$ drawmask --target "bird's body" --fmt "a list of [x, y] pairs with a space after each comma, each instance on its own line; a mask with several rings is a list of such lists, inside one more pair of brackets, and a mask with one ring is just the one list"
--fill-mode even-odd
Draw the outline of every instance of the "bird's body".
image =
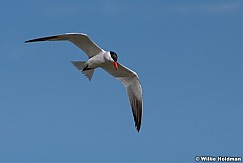
[[100, 67], [104, 64], [109, 61], [109, 53], [105, 51], [102, 51], [100, 52], [96, 55], [88, 59], [86, 63], [87, 64], [89, 68], [93, 68], [94, 69]]
[[142, 96], [142, 91], [139, 79], [136, 73], [119, 63], [116, 62], [118, 58], [116, 53], [111, 51], [106, 51], [101, 48], [94, 43], [86, 34], [76, 33], [68, 33], [64, 34], [46, 37], [25, 41], [25, 42], [50, 41], [60, 41], [67, 40], [72, 42], [86, 53], [89, 59], [86, 61], [71, 61], [74, 66], [79, 70], [90, 80], [91, 80], [95, 69], [99, 67], [103, 68], [106, 71], [112, 75], [117, 79], [123, 83], [127, 90], [134, 118], [136, 128], [139, 132], [141, 126], [142, 116], [142, 103], [143, 105]]

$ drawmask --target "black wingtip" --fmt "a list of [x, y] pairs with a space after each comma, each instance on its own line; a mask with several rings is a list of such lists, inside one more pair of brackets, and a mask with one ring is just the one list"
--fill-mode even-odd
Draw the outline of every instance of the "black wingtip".
[[61, 38], [57, 36], [47, 36], [49, 37], [45, 37], [33, 39], [25, 41], [25, 43], [33, 42], [46, 41], [52, 41], [53, 39], [53, 41], [57, 40], [61, 40]]
[[139, 126], [135, 126], [138, 133], [140, 130], [140, 124]]
[[25, 41], [25, 43], [35, 42], [40, 41], [46, 41], [41, 38], [37, 38], [39, 39], [34, 39]]
[[23, 43], [27, 43], [39, 41], [41, 40], [34, 39], [32, 40], [28, 40]]

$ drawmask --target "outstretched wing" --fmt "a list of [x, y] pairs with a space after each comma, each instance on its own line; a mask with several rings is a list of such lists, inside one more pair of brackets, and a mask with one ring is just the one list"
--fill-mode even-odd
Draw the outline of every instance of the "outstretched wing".
[[85, 52], [88, 56], [90, 58], [94, 56], [100, 52], [104, 50], [102, 49], [91, 40], [88, 36], [88, 35], [80, 33], [67, 33], [65, 34], [55, 35], [51, 36], [34, 39], [25, 41], [25, 43], [31, 42], [44, 41], [66, 41], [64, 40], [71, 41], [73, 43]]
[[118, 71], [115, 70], [112, 64], [107, 64], [101, 67], [121, 82], [125, 87], [127, 91], [129, 98], [130, 103], [132, 110], [135, 123], [135, 126], [138, 132], [139, 132], [141, 126], [142, 116], [143, 105], [142, 94], [142, 90], [139, 79], [136, 73], [133, 71], [122, 65], [118, 63]]

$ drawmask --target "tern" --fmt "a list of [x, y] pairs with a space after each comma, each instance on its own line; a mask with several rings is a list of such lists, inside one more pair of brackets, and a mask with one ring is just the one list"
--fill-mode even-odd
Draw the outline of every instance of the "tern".
[[43, 41], [70, 41], [86, 53], [89, 59], [86, 61], [71, 61], [74, 66], [79, 70], [90, 80], [91, 80], [95, 69], [99, 67], [103, 69], [110, 74], [120, 81], [125, 87], [127, 91], [135, 123], [135, 126], [138, 132], [139, 132], [141, 125], [142, 117], [143, 103], [142, 94], [142, 90], [139, 78], [136, 72], [135, 72], [121, 64], [117, 62], [118, 58], [117, 54], [112, 51], [106, 51], [101, 48], [92, 41], [87, 34], [79, 33], [66, 33], [64, 34], [56, 35], [39, 38], [28, 40], [24, 43]]

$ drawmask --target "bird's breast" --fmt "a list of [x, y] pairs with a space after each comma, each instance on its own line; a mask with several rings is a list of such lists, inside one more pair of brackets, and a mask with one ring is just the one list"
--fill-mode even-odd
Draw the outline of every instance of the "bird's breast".
[[105, 53], [100, 53], [96, 55], [91, 58], [87, 61], [87, 65], [88, 64], [90, 68], [95, 68], [100, 67], [104, 64], [106, 64], [107, 60], [105, 58]]

